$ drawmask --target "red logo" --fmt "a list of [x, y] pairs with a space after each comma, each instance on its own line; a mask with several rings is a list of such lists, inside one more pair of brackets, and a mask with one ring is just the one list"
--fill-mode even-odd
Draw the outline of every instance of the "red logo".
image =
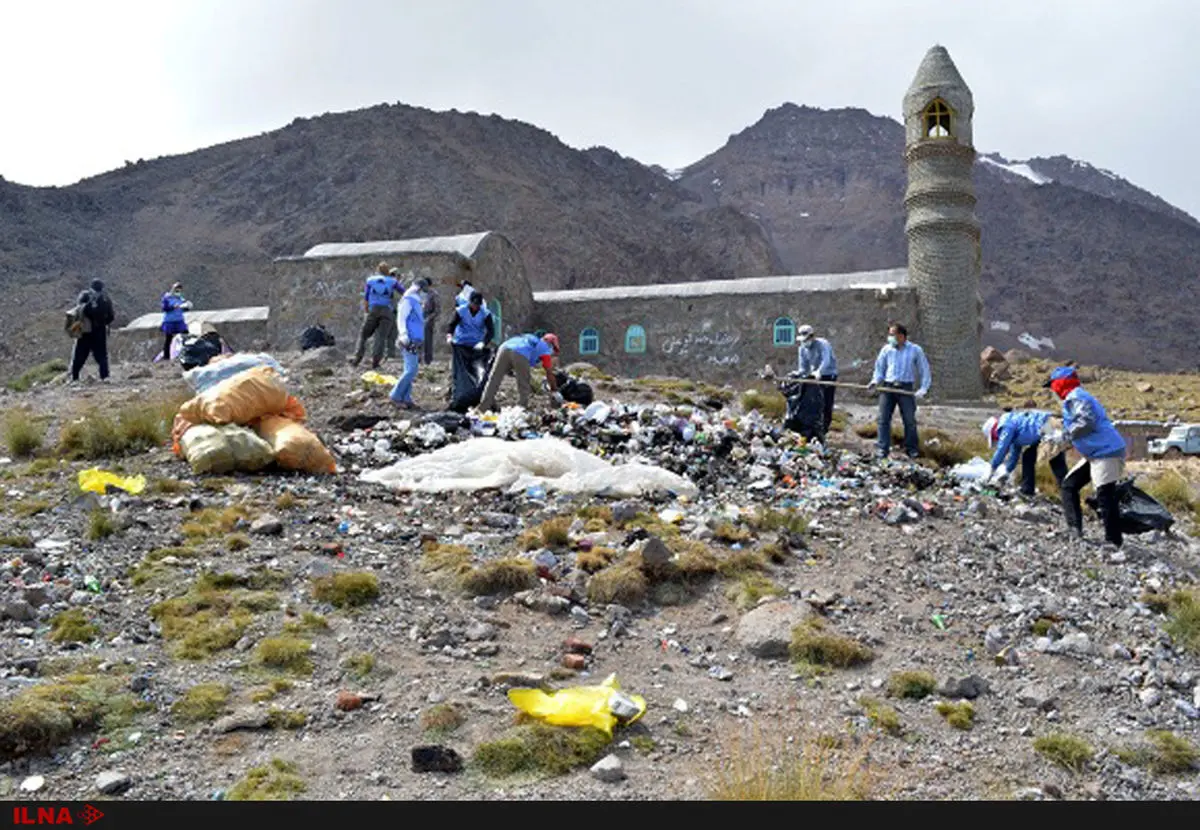
[[89, 804], [79, 812], [79, 817], [85, 825], [90, 825], [105, 815], [101, 811]]
[[[30, 807], [20, 806], [13, 808], [13, 824], [18, 825], [26, 825], [57, 824], [73, 825], [75, 820], [67, 807]], [[78, 812], [77, 817], [84, 825], [90, 825], [103, 817], [104, 813], [88, 803], [83, 809]]]

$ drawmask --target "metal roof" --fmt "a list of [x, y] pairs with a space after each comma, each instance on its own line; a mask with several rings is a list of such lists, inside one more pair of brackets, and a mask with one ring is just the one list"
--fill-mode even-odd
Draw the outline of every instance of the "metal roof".
[[479, 246], [492, 232], [485, 231], [466, 235], [433, 237], [416, 239], [372, 241], [351, 243], [321, 243], [307, 250], [300, 258], [356, 257], [361, 256], [382, 256], [421, 253], [444, 253], [458, 255], [469, 259], [473, 257]]
[[671, 297], [694, 297], [715, 295], [762, 294], [862, 289], [907, 288], [909, 284], [907, 268], [835, 274], [764, 277], [684, 283], [621, 286], [572, 290], [534, 292], [533, 299], [537, 302], [562, 302]]
[[[270, 306], [260, 306], [204, 311], [185, 311], [185, 319], [190, 331], [197, 331], [201, 323], [207, 322], [215, 325], [223, 323], [265, 321], [269, 319]], [[160, 328], [162, 321], [162, 312], [140, 315], [118, 331], [154, 330]]]

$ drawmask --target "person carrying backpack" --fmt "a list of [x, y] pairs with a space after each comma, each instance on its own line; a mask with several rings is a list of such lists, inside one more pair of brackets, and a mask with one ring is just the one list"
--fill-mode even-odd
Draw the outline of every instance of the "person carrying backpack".
[[192, 303], [182, 296], [183, 285], [177, 282], [172, 285], [170, 290], [162, 296], [161, 304], [163, 315], [162, 323], [160, 328], [165, 337], [162, 355], [164, 361], [170, 359], [170, 345], [176, 335], [188, 332], [188, 327], [184, 317], [184, 312], [192, 308]]
[[107, 378], [107, 359], [101, 364], [99, 355], [95, 349], [95, 324], [89, 310], [94, 297], [90, 291], [84, 290], [78, 295], [75, 307], [67, 313], [68, 331], [74, 338], [70, 371], [71, 382], [77, 382], [82, 368], [89, 355], [95, 354], [97, 361], [101, 366], [101, 378]]
[[90, 284], [90, 301], [85, 307], [83, 313], [90, 322], [91, 353], [99, 366], [99, 377], [102, 382], [109, 378], [109, 363], [107, 337], [109, 327], [116, 318], [111, 300], [105, 289], [103, 281], [99, 279], [93, 279]]

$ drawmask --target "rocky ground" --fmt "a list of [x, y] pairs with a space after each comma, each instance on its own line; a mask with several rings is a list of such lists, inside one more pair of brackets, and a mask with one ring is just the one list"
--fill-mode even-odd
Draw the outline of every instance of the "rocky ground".
[[[855, 797], [910, 799], [1196, 799], [1200, 794], [1200, 644], [1195, 609], [1179, 591], [1195, 591], [1200, 547], [1182, 520], [1175, 533], [1135, 536], [1121, 553], [1063, 541], [1061, 511], [1045, 496], [1029, 502], [958, 480], [932, 462], [871, 461], [869, 444], [847, 427], [824, 448], [802, 447], [775, 424], [695, 385], [618, 381], [597, 385], [600, 399], [640, 407], [665, 399], [696, 404], [688, 438], [679, 408], [614, 410], [602, 425], [538, 403], [511, 435], [559, 435], [618, 464], [636, 454], [696, 481], [700, 495], [616, 500], [540, 493], [402, 494], [358, 479], [360, 471], [473, 436], [444, 418], [397, 412], [342, 361], [279, 354], [317, 432], [340, 461], [337, 476], [278, 473], [198, 477], [166, 447], [103, 461], [11, 460], [0, 466], [5, 497], [0, 522], [0, 796], [11, 799], [214, 799], [259, 794], [310, 799], [700, 799], [753, 794], [736, 776], [773, 756], [785, 772], [801, 758], [839, 780], [856, 779]], [[643, 717], [577, 752], [571, 771], [500, 773], [495, 741], [521, 732], [508, 688], [596, 685], [610, 674], [647, 704]], [[0, 397], [0, 405], [45, 414], [49, 449], [81, 406], [102, 413], [189, 392], [175, 369], [118, 367], [110, 384], [48, 385]], [[80, 493], [76, 473], [94, 464], [150, 480], [142, 495]], [[460, 771], [415, 772], [411, 750], [424, 744], [450, 748], [464, 761]], [[416, 397], [431, 412], [440, 405], [445, 379], [441, 368], [425, 372]], [[507, 580], [472, 580], [489, 562], [524, 559]], [[928, 407], [921, 422], [949, 429], [970, 419]], [[378, 595], [350, 579], [326, 594], [329, 575], [373, 574]]]

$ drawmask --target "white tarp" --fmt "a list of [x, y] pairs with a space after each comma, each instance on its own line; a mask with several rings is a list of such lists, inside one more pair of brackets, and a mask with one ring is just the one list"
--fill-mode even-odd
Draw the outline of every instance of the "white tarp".
[[957, 465], [950, 470], [950, 474], [961, 481], [983, 481], [991, 475], [992, 470], [990, 462], [977, 456], [966, 462]]
[[466, 491], [499, 488], [514, 492], [538, 485], [550, 491], [632, 497], [659, 490], [695, 497], [699, 489], [689, 480], [653, 465], [634, 463], [614, 465], [556, 438], [540, 438], [514, 442], [485, 437], [454, 444], [431, 452], [402, 460], [388, 467], [361, 473], [360, 480], [378, 483], [399, 491], [438, 492], [455, 490]]

